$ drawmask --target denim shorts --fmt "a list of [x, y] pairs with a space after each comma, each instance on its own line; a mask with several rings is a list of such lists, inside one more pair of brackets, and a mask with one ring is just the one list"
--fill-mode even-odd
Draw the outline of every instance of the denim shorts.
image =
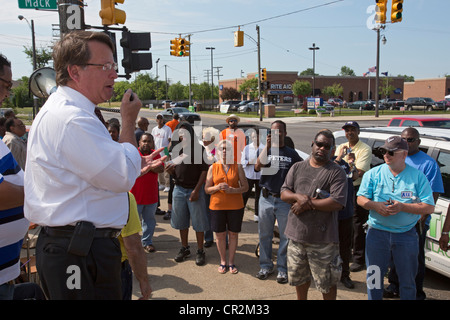
[[200, 188], [198, 200], [194, 201], [189, 200], [190, 195], [194, 189], [187, 189], [177, 185], [175, 185], [172, 196], [172, 204], [171, 225], [174, 229], [183, 230], [190, 228], [190, 221], [192, 221], [193, 229], [197, 232], [204, 232], [210, 230], [209, 222], [207, 216], [204, 188]]
[[299, 286], [311, 281], [311, 275], [314, 280], [317, 290], [323, 293], [328, 293], [331, 288], [337, 284], [340, 279], [342, 268], [342, 261], [339, 255], [339, 244], [333, 243], [301, 243], [290, 240], [288, 246], [287, 254], [288, 266], [288, 276], [290, 285], [295, 286]]

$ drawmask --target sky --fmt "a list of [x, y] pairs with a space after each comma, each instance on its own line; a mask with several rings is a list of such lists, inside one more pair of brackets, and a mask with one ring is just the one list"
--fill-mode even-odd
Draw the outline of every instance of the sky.
[[[315, 70], [319, 75], [336, 76], [344, 65], [349, 67], [360, 77], [376, 64], [377, 32], [372, 30], [375, 0], [221, 0], [126, 0], [116, 7], [126, 12], [127, 18], [124, 25], [132, 32], [151, 32], [153, 68], [142, 72], [156, 76], [171, 83], [189, 84], [189, 58], [170, 56], [170, 40], [181, 34], [184, 38], [191, 35], [191, 75], [193, 84], [212, 80], [207, 77], [211, 71], [211, 51], [214, 75], [213, 81], [216, 85], [219, 79], [235, 79], [257, 71], [258, 66], [256, 25], [260, 28], [261, 66], [269, 71], [302, 71], [313, 66], [313, 53], [309, 48], [314, 44], [321, 49], [315, 51]], [[442, 77], [450, 73], [449, 51], [450, 25], [448, 21], [450, 0], [404, 0], [403, 19], [400, 23], [387, 23], [381, 33], [386, 39], [386, 44], [380, 44], [380, 72], [388, 72], [389, 76], [406, 75], [419, 79]], [[19, 9], [17, 0], [0, 0], [3, 4], [0, 16], [0, 50], [12, 63], [13, 79], [32, 75], [32, 64], [24, 53], [24, 46], [31, 47], [31, 27], [25, 20], [19, 20], [17, 15], [23, 15], [29, 22], [34, 21], [37, 48], [48, 48], [55, 39], [53, 28], [59, 25], [58, 13], [31, 9]], [[85, 21], [88, 25], [101, 26], [100, 9], [101, 0], [85, 0]], [[243, 47], [234, 47], [234, 33], [239, 27], [245, 34]], [[119, 66], [123, 57], [122, 48], [118, 45]], [[388, 0], [388, 17], [392, 0]], [[122, 34], [118, 32], [116, 36], [119, 40]], [[121, 66], [118, 74], [124, 74]]]

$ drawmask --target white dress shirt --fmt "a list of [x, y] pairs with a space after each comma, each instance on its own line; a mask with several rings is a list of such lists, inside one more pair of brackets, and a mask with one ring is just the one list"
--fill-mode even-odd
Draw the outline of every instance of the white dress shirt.
[[247, 179], [255, 180], [259, 180], [261, 175], [261, 171], [255, 171], [254, 169], [256, 162], [257, 158], [264, 148], [264, 144], [260, 144], [258, 148], [254, 147], [254, 143], [250, 142], [249, 144], [245, 146], [244, 150], [242, 152], [241, 159], [241, 163], [243, 167]]
[[95, 105], [80, 93], [68, 87], [61, 86], [49, 98], [34, 120], [29, 136], [28, 143], [25, 179], [25, 199], [24, 208], [25, 216], [32, 222], [45, 226], [56, 226], [73, 225], [79, 221], [90, 221], [98, 228], [121, 228], [126, 224], [129, 209], [127, 192], [131, 189], [140, 173], [141, 165], [141, 158], [136, 147], [128, 143], [118, 143], [112, 140], [107, 130], [94, 113]]

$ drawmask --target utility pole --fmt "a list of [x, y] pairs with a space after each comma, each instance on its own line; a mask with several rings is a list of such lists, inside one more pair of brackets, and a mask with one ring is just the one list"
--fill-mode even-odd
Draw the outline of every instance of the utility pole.
[[313, 43], [313, 46], [308, 49], [313, 51], [313, 92], [312, 96], [315, 97], [315, 51], [320, 49], [320, 48], [315, 46], [315, 43]]
[[260, 121], [262, 121], [262, 115], [263, 113], [261, 99], [261, 68], [260, 45], [260, 29], [258, 25], [256, 27], [257, 34], [257, 38], [258, 58], [258, 93], [259, 107], [260, 117]]
[[166, 90], [166, 101], [168, 98], [168, 87], [167, 72], [167, 65], [164, 65], [165, 69], [165, 74]]
[[192, 104], [192, 94], [191, 83], [192, 81], [191, 76], [191, 48], [190, 50], [191, 42], [191, 38], [190, 40], [191, 35], [188, 35], [189, 49], [189, 106], [193, 105]]
[[214, 107], [214, 92], [213, 75], [213, 50], [216, 48], [212, 47], [206, 47], [206, 49], [211, 51], [211, 92], [212, 106], [212, 110]]
[[376, 28], [377, 36], [377, 47], [376, 66], [376, 82], [375, 87], [376, 85], [375, 92], [375, 117], [379, 117], [379, 70], [380, 50], [380, 32], [381, 26], [380, 26]]

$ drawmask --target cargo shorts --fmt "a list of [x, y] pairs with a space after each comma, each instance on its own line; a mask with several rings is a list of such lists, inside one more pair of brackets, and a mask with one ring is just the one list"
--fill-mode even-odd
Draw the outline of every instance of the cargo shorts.
[[318, 291], [325, 294], [340, 281], [342, 269], [342, 261], [339, 254], [339, 243], [306, 243], [289, 240], [287, 252], [288, 276], [289, 284], [293, 286], [299, 286], [311, 281], [311, 277], [314, 279], [315, 285]]

